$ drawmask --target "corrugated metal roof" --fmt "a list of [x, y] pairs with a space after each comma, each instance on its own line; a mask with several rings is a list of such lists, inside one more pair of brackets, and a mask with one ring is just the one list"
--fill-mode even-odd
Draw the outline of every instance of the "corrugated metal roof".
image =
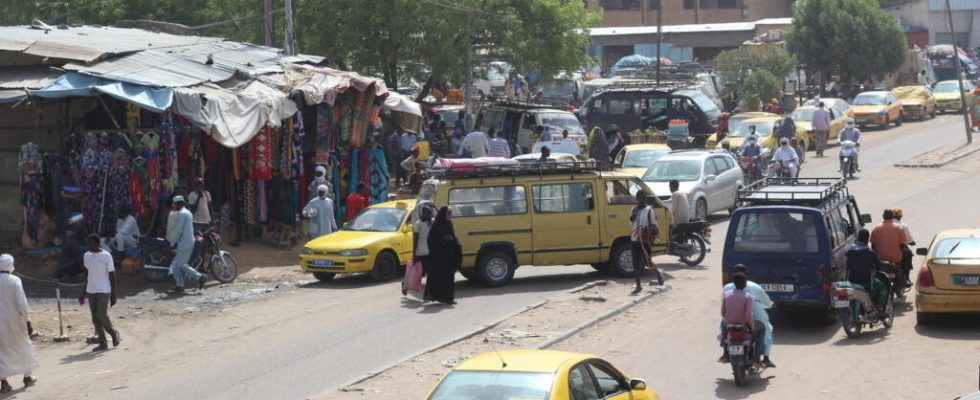
[[63, 72], [47, 67], [6, 67], [0, 69], [0, 89], [39, 89], [47, 86], [63, 75]]
[[29, 26], [0, 26], [0, 50], [14, 51], [39, 56], [85, 62], [91, 62], [109, 55], [129, 53], [150, 49], [180, 46], [204, 42], [222, 42], [221, 38], [209, 37], [181, 36], [152, 32], [143, 30], [93, 26], [69, 27], [65, 29], [36, 29]]
[[[980, 0], [949, 0], [951, 11], [957, 11], [980, 10]], [[930, 0], [930, 11], [946, 11], [946, 0]]]

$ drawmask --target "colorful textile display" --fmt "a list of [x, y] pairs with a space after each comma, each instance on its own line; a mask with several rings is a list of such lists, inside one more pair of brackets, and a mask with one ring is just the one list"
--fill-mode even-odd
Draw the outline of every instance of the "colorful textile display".
[[367, 170], [368, 174], [365, 184], [370, 189], [370, 195], [369, 204], [375, 204], [387, 201], [388, 196], [389, 176], [386, 155], [384, 150], [379, 148], [368, 150], [368, 166]]
[[270, 128], [266, 126], [248, 143], [250, 167], [249, 178], [253, 180], [267, 180], [272, 178], [273, 174], [272, 165], [272, 156], [271, 135]]
[[24, 247], [37, 247], [39, 240], [41, 212], [44, 186], [43, 156], [40, 149], [36, 144], [30, 142], [21, 146], [18, 162], [18, 167], [20, 174], [20, 185], [21, 197], [20, 202], [23, 207], [25, 225], [22, 240]]
[[330, 139], [334, 132], [332, 128], [334, 123], [333, 114], [333, 107], [324, 103], [320, 103], [317, 108], [317, 127], [315, 141], [315, 157], [314, 162], [318, 165], [323, 165], [327, 164], [330, 156]]

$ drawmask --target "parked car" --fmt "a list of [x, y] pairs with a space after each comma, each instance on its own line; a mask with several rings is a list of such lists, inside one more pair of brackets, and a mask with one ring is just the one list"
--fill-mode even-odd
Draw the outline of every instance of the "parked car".
[[[796, 109], [791, 115], [797, 130], [798, 141], [801, 137], [808, 146], [804, 149], [808, 149], [815, 143], [816, 137], [812, 125], [813, 114], [818, 107], [816, 106], [803, 106]], [[828, 140], [836, 139], [840, 132], [845, 126], [848, 117], [847, 113], [836, 107], [827, 107], [825, 102], [825, 107], [830, 114], [831, 123], [828, 135]]]
[[404, 265], [412, 256], [412, 226], [409, 217], [415, 206], [415, 200], [401, 200], [372, 205], [363, 211], [338, 231], [312, 240], [305, 244], [300, 257], [301, 268], [306, 272], [311, 272], [318, 281], [331, 281], [337, 273], [369, 273], [375, 281], [384, 282], [393, 279]]
[[671, 152], [670, 147], [665, 144], [647, 143], [642, 144], [633, 144], [625, 146], [614, 158], [614, 163], [620, 167], [615, 171], [636, 176], [641, 177], [654, 162], [665, 155]]
[[860, 93], [854, 98], [854, 110], [853, 117], [858, 125], [863, 128], [869, 124], [875, 124], [880, 125], [883, 129], [888, 129], [893, 123], [897, 126], [901, 125], [903, 116], [902, 109], [902, 103], [893, 93], [884, 91], [872, 91]]
[[[936, 83], [933, 90], [936, 100], [939, 112], [946, 113], [947, 111], [958, 112], [963, 109], [959, 88], [959, 80], [948, 80]], [[963, 80], [963, 98], [965, 98], [966, 104], [970, 104], [974, 94], [975, 87], [970, 81]]]
[[901, 86], [891, 90], [902, 103], [903, 114], [907, 118], [915, 117], [921, 120], [927, 117], [935, 117], [937, 106], [936, 98], [930, 87], [926, 86]]
[[[720, 150], [726, 141], [733, 150], [739, 149], [744, 144], [744, 140], [750, 131], [751, 126], [755, 126], [757, 135], [759, 136], [759, 145], [765, 149], [775, 150], [778, 146], [778, 141], [776, 137], [776, 133], [781, 125], [783, 117], [764, 117], [748, 119], [739, 124], [736, 130], [730, 131], [728, 137], [715, 147]], [[808, 144], [808, 137], [798, 132], [797, 131], [796, 138]]]
[[824, 103], [826, 109], [837, 109], [839, 115], [846, 117], [853, 117], [853, 106], [847, 101], [840, 98], [831, 98], [809, 99], [804, 102], [803, 106], [811, 106], [816, 107], [818, 101]]
[[920, 269], [916, 283], [916, 294], [915, 299], [917, 322], [922, 325], [930, 322], [933, 315], [940, 313], [980, 313], [980, 229], [957, 229], [940, 231], [927, 248], [917, 248], [918, 255], [925, 256], [925, 260]]
[[630, 379], [608, 362], [590, 355], [566, 352], [543, 350], [512, 350], [486, 353], [471, 358], [458, 365], [439, 382], [428, 396], [427, 400], [479, 400], [487, 398], [498, 399], [533, 399], [556, 400], [582, 399], [639, 400], [659, 400], [658, 394], [641, 379]]
[[737, 192], [742, 188], [742, 173], [735, 159], [725, 151], [691, 150], [689, 151], [674, 151], [660, 158], [651, 165], [641, 178], [660, 199], [665, 201], [670, 199], [669, 182], [676, 179], [679, 183], [679, 190], [687, 194], [689, 200], [692, 220], [707, 220], [708, 216], [715, 212], [727, 210], [731, 212], [735, 209]]

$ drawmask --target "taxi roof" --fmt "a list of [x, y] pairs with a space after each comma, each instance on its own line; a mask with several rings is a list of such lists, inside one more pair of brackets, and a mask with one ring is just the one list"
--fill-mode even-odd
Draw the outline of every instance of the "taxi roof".
[[509, 350], [507, 351], [483, 353], [466, 360], [454, 369], [458, 371], [502, 371], [525, 372], [558, 372], [564, 365], [595, 357], [585, 354], [559, 351], [543, 350]]
[[407, 208], [411, 208], [415, 206], [418, 200], [414, 199], [405, 199], [403, 200], [397, 200], [384, 202], [375, 204], [368, 207], [369, 208], [397, 208], [398, 203], [406, 204]]
[[941, 231], [936, 235], [936, 239], [941, 239], [963, 237], [980, 236], [980, 229], [974, 228], [963, 228], [959, 229], [950, 229]]
[[623, 151], [648, 150], [661, 150], [665, 149], [670, 150], [670, 147], [665, 144], [661, 143], [641, 143], [639, 144], [634, 144], [626, 145]]

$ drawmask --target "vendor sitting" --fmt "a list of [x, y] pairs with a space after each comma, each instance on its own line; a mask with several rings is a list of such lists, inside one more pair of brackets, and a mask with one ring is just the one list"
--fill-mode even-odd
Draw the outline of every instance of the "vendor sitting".
[[671, 196], [667, 206], [671, 212], [673, 217], [673, 224], [676, 225], [689, 222], [689, 202], [686, 193], [679, 191], [679, 181], [675, 180], [671, 180], [669, 183], [669, 189], [671, 193]]
[[118, 209], [117, 215], [118, 217], [116, 224], [116, 232], [112, 246], [114, 250], [127, 256], [134, 256], [138, 248], [138, 244], [140, 236], [140, 232], [139, 227], [135, 218], [132, 214], [132, 208], [128, 205], [121, 205]]

